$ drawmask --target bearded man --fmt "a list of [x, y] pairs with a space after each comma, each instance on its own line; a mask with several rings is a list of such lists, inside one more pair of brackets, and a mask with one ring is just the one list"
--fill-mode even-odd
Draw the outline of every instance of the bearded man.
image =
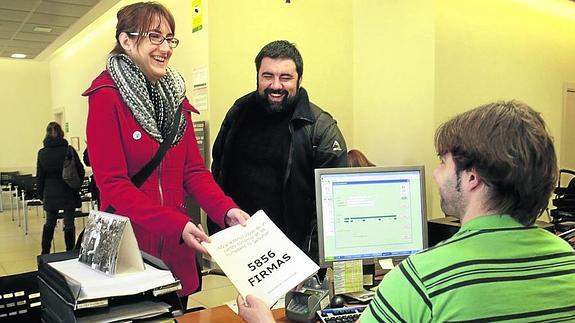
[[[228, 112], [223, 122], [212, 150], [212, 173], [219, 185], [242, 209], [251, 214], [262, 208], [270, 218], [295, 244], [317, 262], [318, 258], [314, 174], [314, 168], [345, 167], [347, 158], [346, 143], [334, 119], [327, 113], [309, 101], [307, 92], [301, 85], [303, 73], [303, 60], [295, 45], [285, 40], [278, 40], [265, 45], [255, 59], [257, 75], [257, 89], [237, 100]], [[210, 234], [218, 228], [210, 224]]]

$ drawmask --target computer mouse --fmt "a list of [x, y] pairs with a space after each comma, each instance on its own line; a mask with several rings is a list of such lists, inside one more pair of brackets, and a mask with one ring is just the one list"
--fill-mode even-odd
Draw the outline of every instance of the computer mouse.
[[330, 303], [330, 307], [333, 308], [340, 308], [344, 306], [345, 302], [345, 300], [343, 296], [341, 295], [334, 295], [331, 300]]

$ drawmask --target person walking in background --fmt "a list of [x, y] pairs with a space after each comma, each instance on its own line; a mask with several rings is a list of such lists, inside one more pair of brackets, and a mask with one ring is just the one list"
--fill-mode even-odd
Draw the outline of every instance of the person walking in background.
[[[172, 55], [179, 42], [175, 35], [175, 22], [171, 13], [161, 4], [154, 2], [140, 2], [125, 6], [117, 12], [116, 44], [107, 61], [107, 67], [82, 95], [89, 97], [89, 109], [87, 123], [88, 152], [94, 176], [100, 191], [101, 211], [113, 206], [116, 213], [130, 218], [140, 249], [163, 260], [182, 283], [182, 289], [178, 292], [185, 307], [187, 303], [187, 296], [200, 288], [200, 273], [194, 250], [207, 253], [201, 242], [210, 240], [200, 225], [192, 223], [184, 206], [184, 196], [191, 195], [203, 210], [221, 227], [245, 223], [250, 216], [238, 208], [234, 202], [222, 192], [204, 165], [195, 136], [190, 113], [199, 113], [185, 98], [185, 82], [178, 72], [168, 67]], [[151, 159], [172, 130], [172, 124], [176, 131], [169, 148], [161, 161], [141, 186], [137, 187], [131, 180]], [[181, 105], [181, 119], [177, 114]]]
[[[46, 213], [46, 220], [43, 228], [41, 245], [42, 249], [41, 253], [45, 254], [49, 253], [58, 216], [59, 210], [63, 210], [64, 224], [64, 238], [67, 251], [74, 248], [75, 240], [75, 228], [74, 219], [75, 209], [81, 206], [80, 194], [79, 190], [73, 189], [62, 179], [62, 173], [64, 165], [64, 161], [68, 152], [69, 143], [64, 137], [64, 133], [60, 125], [56, 122], [50, 122], [46, 129], [46, 135], [43, 141], [43, 148], [39, 150], [37, 160], [37, 185], [39, 197], [43, 202], [43, 206]], [[72, 147], [73, 156], [80, 179], [85, 177], [85, 171], [83, 166], [76, 151]]]
[[347, 166], [350, 167], [371, 167], [376, 166], [375, 164], [368, 160], [366, 156], [360, 151], [356, 149], [352, 149], [348, 151], [347, 160]]

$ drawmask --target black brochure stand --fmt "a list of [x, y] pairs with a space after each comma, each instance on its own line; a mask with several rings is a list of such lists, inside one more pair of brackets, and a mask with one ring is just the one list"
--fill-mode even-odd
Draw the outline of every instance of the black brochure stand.
[[[169, 285], [161, 286], [138, 294], [77, 301], [80, 286], [68, 283], [63, 275], [48, 263], [78, 258], [78, 249], [73, 251], [38, 256], [38, 275], [40, 295], [42, 306], [42, 320], [48, 322], [68, 322], [91, 321], [91, 318], [112, 313], [126, 305], [144, 302], [148, 304], [162, 302], [169, 305], [169, 312], [160, 314], [149, 319], [172, 318], [183, 314], [179, 298], [175, 292], [181, 288], [179, 281]], [[159, 269], [168, 269], [162, 261], [142, 252], [144, 262]]]

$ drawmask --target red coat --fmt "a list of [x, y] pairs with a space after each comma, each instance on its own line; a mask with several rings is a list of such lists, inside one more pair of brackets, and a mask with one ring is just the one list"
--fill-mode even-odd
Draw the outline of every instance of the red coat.
[[222, 192], [205, 166], [199, 151], [191, 119], [191, 112], [199, 113], [185, 99], [183, 103], [183, 115], [188, 123], [183, 137], [177, 145], [169, 149], [161, 163], [141, 187], [137, 189], [130, 180], [153, 156], [158, 149], [159, 143], [152, 139], [137, 122], [128, 106], [124, 102], [113, 80], [106, 70], [93, 81], [91, 87], [82, 94], [89, 97], [89, 110], [87, 124], [87, 141], [89, 145], [89, 158], [100, 193], [102, 211], [111, 205], [116, 209], [116, 213], [130, 218], [140, 249], [163, 260], [181, 281], [183, 287], [179, 295], [189, 295], [199, 288], [199, 279], [194, 250], [180, 242], [182, 231], [189, 219], [184, 204], [184, 198], [186, 193], [193, 197], [212, 219], [224, 228], [224, 217], [229, 209], [237, 207], [233, 201]]

